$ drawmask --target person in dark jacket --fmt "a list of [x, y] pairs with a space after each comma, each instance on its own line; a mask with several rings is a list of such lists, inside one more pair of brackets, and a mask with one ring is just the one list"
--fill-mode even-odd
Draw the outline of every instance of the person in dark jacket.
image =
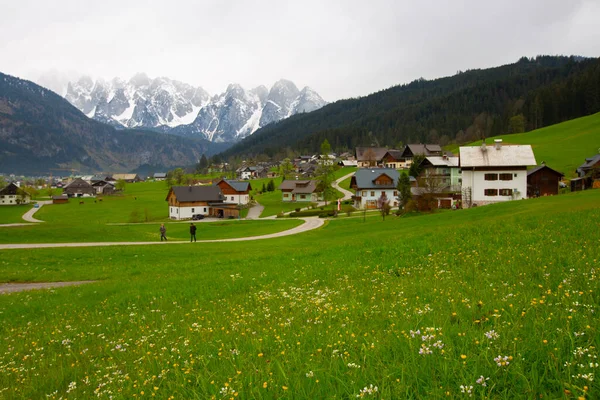
[[160, 238], [162, 243], [163, 239], [165, 240], [163, 241], [167, 241], [166, 234], [166, 227], [162, 223], [159, 229], [161, 236]]
[[193, 224], [195, 223], [191, 223], [190, 226], [190, 236], [191, 234], [190, 242], [192, 242], [192, 239], [195, 243], [196, 241], [196, 231], [197, 227]]

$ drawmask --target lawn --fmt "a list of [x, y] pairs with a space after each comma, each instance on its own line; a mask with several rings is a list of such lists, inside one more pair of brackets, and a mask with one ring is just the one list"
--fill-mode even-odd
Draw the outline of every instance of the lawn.
[[0, 331], [5, 348], [0, 354], [0, 393], [7, 398], [232, 398], [471, 398], [599, 398], [600, 389], [594, 377], [600, 342], [598, 331], [600, 236], [600, 191], [591, 191], [406, 218], [349, 218], [329, 221], [325, 227], [299, 235], [257, 242], [91, 249], [4, 250], [0, 264], [0, 281], [46, 281], [96, 279], [100, 281], [86, 286], [0, 295]]
[[[576, 119], [525, 133], [505, 135], [489, 138], [486, 142], [491, 145], [494, 139], [501, 138], [505, 144], [531, 144], [538, 164], [545, 161], [548, 166], [561, 172], [568, 178], [576, 177], [575, 169], [584, 163], [585, 159], [598, 153], [600, 148], [600, 112], [593, 115]], [[458, 145], [450, 150], [458, 154]], [[472, 145], [481, 145], [480, 141], [469, 144]]]
[[31, 204], [27, 205], [18, 205], [0, 206], [0, 224], [19, 223], [26, 223], [26, 221], [22, 219], [22, 215], [24, 214], [32, 208]]

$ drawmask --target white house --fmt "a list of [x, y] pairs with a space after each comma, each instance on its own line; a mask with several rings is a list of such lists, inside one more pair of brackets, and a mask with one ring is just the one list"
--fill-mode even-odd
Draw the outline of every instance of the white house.
[[239, 217], [239, 208], [237, 204], [228, 204], [224, 202], [224, 196], [218, 186], [175, 186], [170, 189], [166, 199], [169, 209], [169, 218], [177, 220], [187, 219], [191, 219], [193, 215], [201, 214], [205, 216], [220, 217]]
[[313, 180], [285, 180], [280, 184], [279, 188], [282, 192], [282, 201], [295, 202], [316, 202], [322, 199], [322, 193], [317, 190], [317, 181]]
[[537, 165], [531, 145], [503, 145], [501, 139], [496, 139], [494, 146], [488, 146], [484, 143], [480, 146], [460, 147], [460, 165], [462, 172], [462, 200], [463, 208], [468, 208], [474, 205], [484, 205], [499, 202], [527, 198], [527, 167]]
[[355, 190], [354, 203], [354, 207], [361, 209], [374, 209], [378, 208], [378, 201], [380, 197], [385, 196], [389, 202], [391, 206], [398, 206], [398, 199], [397, 186], [399, 177], [399, 173], [396, 169], [388, 168], [361, 168], [356, 171], [355, 175], [351, 178], [350, 187]]
[[10, 183], [5, 187], [0, 190], [0, 205], [8, 205], [29, 204], [31, 200], [31, 196], [26, 191], [22, 189], [14, 183]]

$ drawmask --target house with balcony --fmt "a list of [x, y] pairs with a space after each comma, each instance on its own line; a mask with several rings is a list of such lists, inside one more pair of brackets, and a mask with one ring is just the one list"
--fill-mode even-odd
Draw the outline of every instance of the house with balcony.
[[225, 203], [225, 198], [219, 186], [213, 185], [208, 186], [175, 186], [171, 187], [166, 198], [169, 209], [169, 219], [180, 220], [190, 219], [195, 215], [200, 215], [219, 218], [234, 218], [239, 217], [239, 207], [237, 204]]
[[249, 203], [250, 199], [249, 193], [252, 189], [250, 182], [246, 181], [238, 181], [232, 180], [222, 179], [214, 184], [219, 187], [223, 196], [223, 202], [232, 204], [245, 205]]
[[425, 158], [421, 164], [423, 168], [417, 180], [426, 181], [431, 186], [436, 188], [441, 193], [461, 193], [462, 175], [459, 163], [459, 157], [443, 155], [440, 156], [429, 156]]
[[353, 199], [355, 208], [362, 209], [377, 209], [378, 205], [378, 199], [385, 196], [390, 202], [390, 206], [398, 206], [398, 196], [397, 187], [399, 176], [399, 172], [393, 168], [362, 168], [357, 170], [351, 179], [350, 186], [355, 192]]
[[319, 191], [317, 187], [318, 183], [316, 180], [284, 180], [279, 187], [282, 192], [282, 201], [287, 202], [316, 202], [322, 200], [322, 192]]
[[16, 184], [11, 182], [6, 186], [0, 190], [0, 205], [11, 205], [28, 204], [31, 202], [31, 198], [30, 194]]
[[462, 173], [462, 180], [461, 187], [463, 208], [527, 198], [527, 167], [537, 165], [533, 151], [530, 145], [503, 145], [502, 139], [496, 139], [493, 146], [489, 146], [485, 142], [480, 146], [472, 146], [460, 147], [460, 166]]

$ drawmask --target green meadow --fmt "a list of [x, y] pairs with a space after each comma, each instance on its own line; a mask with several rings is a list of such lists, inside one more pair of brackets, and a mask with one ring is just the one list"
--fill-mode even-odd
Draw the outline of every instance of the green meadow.
[[[600, 190], [409, 217], [378, 217], [333, 219], [317, 230], [277, 239], [235, 243], [200, 243], [191, 245], [2, 250], [0, 264], [0, 282], [97, 280], [85, 286], [0, 295], [0, 398], [165, 398], [185, 399], [274, 398], [305, 399], [339, 398], [491, 398], [496, 399], [599, 398], [598, 372], [599, 332]], [[58, 223], [49, 206], [46, 217]], [[96, 213], [88, 203], [80, 208]], [[124, 209], [120, 218], [130, 215]]]
[[22, 215], [31, 209], [32, 205], [11, 205], [7, 206], [0, 206], [0, 224], [19, 223], [26, 223], [26, 221], [22, 219]]
[[[503, 135], [489, 138], [486, 143], [491, 144], [494, 139], [503, 139], [504, 144], [531, 144], [538, 164], [543, 161], [550, 167], [564, 173], [566, 178], [572, 178], [576, 176], [576, 168], [584, 163], [585, 159], [600, 152], [600, 112], [592, 115], [572, 120], [525, 133]], [[458, 146], [449, 149], [458, 155]], [[469, 144], [472, 145], [481, 145], [480, 141]]]

